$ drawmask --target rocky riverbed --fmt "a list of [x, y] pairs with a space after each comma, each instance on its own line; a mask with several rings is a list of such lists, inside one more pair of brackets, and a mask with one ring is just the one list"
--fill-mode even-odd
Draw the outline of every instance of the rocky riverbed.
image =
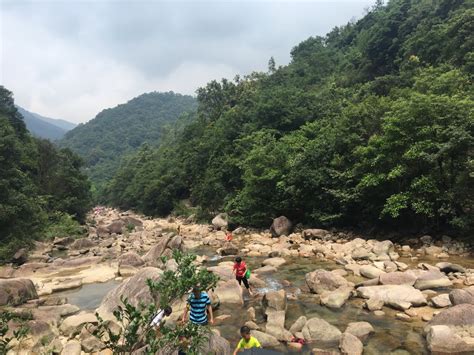
[[[176, 266], [172, 259], [163, 266], [159, 260], [162, 255], [171, 256], [174, 249], [192, 251], [198, 255], [198, 262], [221, 277], [218, 286], [211, 294], [216, 311], [212, 348], [219, 354], [229, 354], [238, 340], [238, 328], [246, 323], [264, 346], [283, 352], [299, 352], [309, 354], [409, 354], [474, 352], [474, 261], [467, 246], [446, 236], [435, 242], [429, 235], [412, 239], [400, 246], [388, 240], [369, 240], [354, 234], [311, 229], [290, 233], [289, 222], [284, 217], [276, 220], [268, 233], [237, 228], [232, 242], [227, 242], [223, 231], [226, 221], [221, 215], [210, 225], [202, 225], [179, 219], [148, 219], [129, 212], [122, 213], [112, 209], [99, 209], [89, 215], [88, 236], [78, 239], [64, 238], [45, 243], [38, 242], [34, 251], [27, 256], [20, 250], [13, 258], [14, 264], [0, 267], [0, 306], [22, 314], [28, 321], [30, 332], [27, 338], [15, 346], [11, 354], [76, 354], [87, 353], [108, 354], [112, 353], [84, 329], [87, 324], [96, 322], [95, 311], [105, 319], [113, 319], [112, 313], [123, 295], [132, 303], [152, 300], [144, 281], [149, 278], [157, 279], [165, 269], [172, 269]], [[235, 254], [241, 255], [252, 270], [251, 284], [258, 294], [253, 297], [242, 291], [232, 276], [232, 261]], [[176, 321], [186, 303], [182, 300], [174, 304], [170, 322]], [[294, 337], [306, 340], [304, 345], [291, 341]]]

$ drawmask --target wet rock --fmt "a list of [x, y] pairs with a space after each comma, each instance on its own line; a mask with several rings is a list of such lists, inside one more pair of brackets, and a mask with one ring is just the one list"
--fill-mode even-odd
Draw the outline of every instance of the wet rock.
[[293, 336], [289, 331], [284, 328], [285, 318], [285, 311], [276, 311], [267, 309], [266, 313], [267, 317], [267, 322], [265, 330], [265, 333], [269, 334], [273, 336], [279, 340], [279, 341], [290, 342]]
[[272, 224], [270, 228], [270, 230], [272, 237], [278, 237], [284, 235], [290, 235], [293, 226], [291, 222], [288, 218], [284, 216], [280, 216], [280, 217], [274, 219]]
[[300, 316], [293, 324], [290, 328], [290, 332], [294, 334], [298, 332], [301, 332], [303, 328], [307, 321], [307, 320], [306, 316]]
[[446, 273], [453, 273], [457, 272], [464, 273], [466, 272], [465, 268], [460, 265], [447, 262], [441, 262], [434, 265], [438, 268], [443, 272]]
[[438, 325], [430, 327], [427, 336], [427, 341], [429, 350], [433, 353], [444, 354], [457, 353], [461, 353], [463, 352], [468, 353], [474, 351], [474, 343], [467, 343], [448, 326], [444, 325]]
[[395, 300], [387, 302], [386, 301], [385, 305], [389, 306], [394, 309], [399, 310], [405, 311], [409, 309], [412, 305], [410, 302], [408, 302], [400, 300]]
[[280, 344], [278, 340], [273, 336], [257, 330], [251, 330], [251, 335], [257, 339], [260, 343], [263, 348], [268, 347], [275, 347], [279, 345]]
[[443, 308], [451, 306], [451, 302], [450, 299], [449, 294], [443, 294], [432, 298], [431, 301], [435, 307], [439, 308]]
[[415, 281], [414, 287], [420, 290], [430, 289], [443, 287], [447, 287], [452, 286], [452, 283], [446, 275], [438, 271], [428, 271], [417, 278], [416, 283]]
[[75, 340], [71, 340], [67, 342], [63, 349], [61, 353], [61, 355], [81, 355], [81, 344], [79, 341]]
[[449, 298], [451, 302], [453, 305], [466, 304], [473, 304], [474, 306], [474, 287], [469, 287], [465, 289], [458, 289], [452, 290], [449, 294]]
[[368, 310], [373, 311], [380, 310], [382, 309], [384, 305], [384, 301], [383, 301], [379, 299], [370, 299], [365, 302], [365, 306]]
[[211, 222], [214, 227], [219, 230], [223, 229], [227, 229], [228, 225], [228, 215], [224, 213], [220, 213], [212, 219], [212, 222]]
[[311, 354], [314, 355], [338, 355], [341, 353], [338, 351], [333, 350], [329, 349], [326, 349], [314, 348], [311, 350]]
[[82, 313], [65, 318], [61, 324], [59, 330], [60, 328], [61, 333], [69, 337], [71, 337], [81, 332], [83, 326], [90, 323], [95, 325], [98, 324], [97, 318], [94, 314], [90, 313]]
[[350, 323], [349, 323], [345, 331], [345, 333], [349, 333], [355, 336], [361, 341], [364, 343], [369, 339], [370, 334], [374, 332], [374, 328], [373, 327], [370, 323], [366, 322], [352, 322]]
[[242, 289], [236, 280], [232, 279], [227, 281], [219, 281], [216, 288], [214, 292], [219, 298], [221, 304], [236, 305], [242, 306], [244, 304], [243, 300], [243, 296]]
[[140, 302], [148, 303], [155, 302], [146, 283], [147, 279], [151, 279], [157, 281], [163, 272], [159, 269], [151, 267], [145, 267], [137, 272], [136, 274], [123, 282], [107, 294], [102, 301], [100, 306], [97, 310], [101, 317], [106, 320], [114, 320], [113, 312], [117, 307], [117, 306], [122, 304], [120, 297], [127, 298], [129, 303], [135, 306], [138, 306]]
[[136, 253], [134, 252], [128, 252], [126, 253], [121, 255], [118, 260], [119, 267], [124, 266], [140, 267], [141, 266], [145, 264], [141, 257]]
[[417, 280], [417, 276], [413, 273], [409, 271], [405, 272], [400, 272], [396, 271], [398, 272], [393, 272], [382, 274], [379, 277], [379, 282], [383, 285], [408, 285], [413, 286]]
[[290, 352], [301, 352], [303, 345], [300, 343], [294, 342], [290, 342], [286, 344]]
[[14, 278], [16, 279], [0, 279], [0, 306], [7, 305], [16, 306], [24, 303], [29, 300], [37, 299], [38, 297], [35, 287], [32, 281], [28, 279]]
[[385, 303], [408, 302], [415, 306], [419, 306], [426, 305], [426, 300], [424, 296], [420, 291], [416, 289], [411, 286], [405, 285], [380, 285], [378, 286], [373, 286], [361, 287], [357, 289], [359, 295], [364, 298], [378, 300], [382, 301]]
[[264, 274], [273, 273], [277, 271], [277, 269], [275, 267], [271, 266], [266, 266], [253, 270], [253, 273], [260, 275], [260, 274]]
[[216, 266], [208, 267], [207, 270], [219, 276], [222, 281], [225, 281], [234, 279], [235, 277], [232, 271], [233, 263], [232, 264], [228, 264], [222, 265], [220, 264]]
[[254, 307], [250, 307], [247, 311], [247, 315], [248, 319], [255, 322], [256, 320], [256, 315]]
[[225, 243], [223, 247], [220, 250], [220, 254], [223, 256], [233, 255], [237, 255], [239, 251], [239, 247], [234, 244], [229, 242], [227, 243]]
[[342, 286], [337, 289], [333, 291], [326, 291], [321, 294], [321, 304], [326, 306], [330, 308], [338, 308], [342, 307], [351, 296], [353, 290], [353, 286]]
[[362, 343], [357, 337], [350, 333], [343, 333], [340, 340], [339, 347], [341, 351], [342, 354], [353, 355], [361, 355], [363, 352], [363, 345]]
[[335, 327], [330, 324], [324, 320], [319, 318], [310, 318], [307, 322], [303, 328], [302, 331], [304, 338], [307, 342], [319, 342], [326, 345], [334, 345], [338, 344], [341, 338], [341, 332]]
[[378, 268], [371, 265], [363, 265], [360, 269], [359, 271], [361, 275], [367, 278], [371, 279], [379, 277], [380, 275], [386, 273], [382, 270], [381, 270]]
[[262, 300], [262, 303], [264, 307], [268, 310], [282, 311], [286, 311], [287, 303], [287, 299], [285, 290], [281, 289], [283, 290], [275, 291], [270, 291], [265, 294]]
[[412, 318], [408, 315], [404, 313], [397, 313], [396, 316], [397, 319], [403, 321], [407, 322], [411, 322], [412, 320]]
[[285, 264], [286, 262], [287, 261], [283, 258], [279, 257], [272, 257], [274, 258], [270, 258], [263, 261], [262, 264], [264, 266], [272, 266], [276, 268], [277, 268]]
[[321, 294], [327, 291], [333, 291], [337, 289], [342, 286], [350, 286], [347, 280], [341, 276], [322, 269], [318, 269], [306, 274], [305, 277], [306, 283], [310, 289], [314, 293]]

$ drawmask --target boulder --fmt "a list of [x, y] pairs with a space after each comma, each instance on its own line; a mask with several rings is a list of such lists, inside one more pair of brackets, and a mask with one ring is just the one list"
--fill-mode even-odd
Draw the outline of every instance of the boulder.
[[439, 308], [443, 308], [448, 307], [452, 305], [450, 299], [449, 294], [442, 294], [435, 297], [431, 298], [431, 301], [435, 307]]
[[322, 239], [326, 237], [326, 235], [330, 234], [330, 232], [326, 230], [322, 229], [307, 229], [303, 231], [303, 235], [304, 239], [308, 240], [311, 239]]
[[327, 291], [333, 291], [337, 289], [342, 286], [348, 286], [349, 284], [347, 280], [343, 277], [334, 273], [332, 273], [323, 269], [318, 269], [314, 271], [306, 274], [305, 277], [306, 283], [311, 291], [314, 293], [321, 294]]
[[286, 261], [284, 258], [278, 257], [272, 257], [274, 258], [270, 258], [263, 261], [262, 264], [264, 266], [272, 266], [276, 268], [277, 268], [286, 263]]
[[374, 247], [373, 245], [372, 251], [375, 255], [379, 256], [383, 255], [387, 255], [394, 250], [394, 246], [392, 242], [388, 240], [384, 240], [386, 241], [381, 241], [375, 242]]
[[28, 250], [25, 248], [20, 248], [13, 256], [11, 262], [16, 265], [20, 265], [24, 264], [27, 260], [28, 256]]
[[474, 352], [474, 343], [467, 343], [448, 326], [444, 325], [437, 325], [430, 327], [430, 328], [427, 334], [427, 339], [428, 347], [431, 352], [435, 354], [469, 353]]
[[409, 271], [405, 272], [400, 272], [396, 272], [384, 273], [379, 276], [379, 280], [380, 284], [385, 285], [408, 285], [412, 286], [415, 284], [417, 277], [415, 274]]
[[280, 344], [278, 340], [273, 336], [262, 332], [257, 330], [251, 330], [251, 335], [257, 339], [260, 343], [263, 348], [268, 347], [275, 347], [279, 345]]
[[116, 220], [114, 221], [106, 227], [110, 232], [110, 233], [121, 234], [123, 233], [123, 229], [125, 226], [125, 222], [121, 220]]
[[291, 222], [288, 218], [284, 216], [280, 216], [280, 217], [274, 219], [272, 224], [270, 228], [270, 231], [272, 235], [272, 237], [278, 237], [284, 235], [288, 236], [291, 232], [293, 227]]
[[140, 220], [136, 218], [129, 216], [125, 216], [121, 218], [124, 221], [125, 225], [132, 225], [136, 227], [141, 227], [143, 226], [143, 222]]
[[214, 292], [218, 297], [220, 301], [220, 304], [226, 305], [226, 304], [230, 305], [234, 305], [243, 306], [244, 302], [243, 301], [243, 293], [241, 288], [238, 283], [235, 279], [233, 279], [226, 281], [219, 281], [216, 288]]
[[369, 251], [366, 249], [362, 247], [357, 247], [359, 248], [356, 248], [352, 251], [351, 256], [354, 260], [365, 260], [369, 259], [370, 255]]
[[380, 275], [385, 273], [384, 271], [374, 266], [370, 265], [363, 265], [360, 269], [359, 271], [361, 275], [367, 278], [371, 279], [379, 277]]
[[89, 249], [96, 246], [96, 243], [86, 238], [79, 238], [81, 239], [77, 239], [68, 247], [73, 250]]
[[341, 333], [338, 329], [322, 319], [314, 317], [308, 320], [302, 330], [304, 338], [307, 342], [317, 342], [329, 346], [338, 344], [341, 338]]
[[474, 326], [474, 305], [468, 304], [461, 304], [443, 310], [439, 313], [433, 317], [433, 319], [429, 322], [429, 326], [438, 325], [446, 325], [450, 326], [461, 327], [465, 326], [470, 327]]
[[82, 328], [85, 324], [98, 324], [98, 321], [94, 313], [83, 313], [75, 315], [65, 318], [61, 324], [59, 330], [60, 328], [61, 333], [68, 337], [72, 337], [77, 334], [81, 332]]
[[326, 291], [322, 293], [320, 298], [321, 304], [326, 306], [330, 308], [338, 308], [342, 307], [352, 294], [353, 288], [352, 286], [342, 286], [333, 291]]
[[361, 287], [357, 289], [358, 294], [362, 297], [368, 299], [380, 300], [387, 304], [392, 303], [400, 302], [401, 301], [410, 303], [415, 306], [422, 306], [427, 304], [425, 296], [418, 290], [408, 285], [380, 285], [378, 286], [371, 286]]
[[15, 278], [13, 279], [0, 279], [0, 306], [7, 305], [14, 306], [22, 304], [29, 300], [37, 299], [38, 297], [35, 287], [32, 281], [28, 279]]
[[205, 341], [201, 350], [203, 354], [214, 354], [231, 355], [232, 353], [230, 343], [216, 332], [212, 331], [210, 334], [209, 338]]
[[307, 321], [307, 320], [306, 316], [300, 316], [293, 324], [290, 328], [290, 332], [294, 334], [298, 332], [301, 332], [303, 328]]
[[149, 278], [155, 281], [159, 279], [162, 273], [160, 269], [149, 267], [145, 267], [138, 271], [135, 275], [124, 281], [118, 286], [110, 291], [108, 293], [102, 301], [100, 306], [97, 310], [100, 316], [106, 320], [114, 320], [113, 312], [117, 307], [118, 305], [122, 305], [120, 298], [121, 297], [127, 298], [129, 303], [135, 306], [138, 306], [140, 302], [151, 303], [155, 301], [149, 290], [148, 285], [147, 287], [146, 282]]
[[452, 273], [457, 272], [464, 273], [466, 272], [465, 268], [460, 265], [447, 262], [441, 262], [434, 265], [438, 268], [443, 272], [446, 273]]
[[230, 242], [226, 242], [222, 248], [220, 250], [220, 254], [223, 256], [233, 255], [237, 255], [239, 251], [239, 247], [234, 244]]
[[444, 274], [438, 271], [428, 271], [419, 276], [415, 282], [414, 287], [420, 290], [430, 289], [444, 287], [448, 287], [452, 286], [451, 280]]
[[449, 294], [449, 298], [451, 302], [453, 305], [464, 304], [473, 304], [474, 306], [474, 286], [472, 286], [465, 289], [458, 289], [452, 290]]
[[172, 237], [167, 246], [167, 248], [169, 248], [172, 250], [183, 250], [183, 240], [181, 236], [180, 235], [176, 235]]
[[79, 341], [75, 340], [69, 340], [64, 347], [61, 353], [61, 355], [81, 355], [81, 344]]
[[168, 244], [171, 239], [169, 235], [164, 235], [159, 238], [158, 243], [149, 250], [143, 257], [144, 262], [148, 263], [152, 265], [157, 265], [161, 264], [161, 260], [160, 259], [164, 252]]
[[363, 322], [353, 322], [349, 323], [345, 331], [345, 333], [349, 333], [355, 336], [361, 341], [363, 342], [363, 343], [367, 341], [370, 334], [374, 332], [374, 328], [373, 327], [370, 323], [362, 321]]
[[100, 238], [104, 238], [109, 236], [110, 234], [110, 230], [105, 226], [98, 226], [96, 229], [96, 235]]
[[121, 255], [118, 260], [119, 267], [122, 266], [126, 266], [139, 267], [145, 264], [144, 263], [144, 262], [140, 256], [136, 253], [131, 251]]
[[214, 227], [219, 230], [223, 229], [227, 229], [228, 225], [228, 218], [227, 214], [223, 213], [220, 213], [212, 219], [212, 222], [211, 222]]
[[363, 345], [361, 341], [357, 337], [350, 333], [343, 333], [340, 340], [339, 347], [340, 349], [342, 354], [351, 355], [361, 355], [363, 352]]
[[266, 293], [265, 294], [262, 300], [264, 307], [268, 310], [282, 311], [286, 311], [287, 303], [287, 299], [285, 290], [281, 289], [283, 290], [275, 291], [270, 291]]
[[271, 335], [281, 341], [290, 342], [293, 336], [289, 331], [284, 328], [285, 320], [285, 311], [281, 311], [269, 310], [267, 308], [266, 314], [267, 318], [267, 322], [265, 330], [266, 333]]
[[384, 301], [383, 301], [379, 299], [368, 299], [365, 303], [365, 307], [370, 311], [377, 311], [382, 309], [384, 305]]

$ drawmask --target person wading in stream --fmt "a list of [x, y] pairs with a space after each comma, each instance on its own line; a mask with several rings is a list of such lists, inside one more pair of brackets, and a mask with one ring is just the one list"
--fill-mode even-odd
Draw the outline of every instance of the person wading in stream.
[[241, 286], [242, 282], [243, 282], [250, 295], [252, 296], [253, 294], [250, 288], [250, 286], [248, 280], [248, 271], [245, 262], [239, 257], [237, 257], [234, 264], [233, 269], [233, 273], [234, 273], [239, 284]]
[[240, 330], [241, 337], [242, 337], [237, 346], [233, 354], [233, 355], [237, 355], [237, 353], [241, 351], [245, 351], [245, 349], [257, 348], [261, 348], [261, 344], [259, 342], [255, 337], [251, 336], [250, 329], [250, 328], [246, 326], [242, 326]]
[[[189, 318], [192, 323], [200, 325], [207, 325], [208, 321], [211, 325], [214, 323], [213, 314], [210, 298], [206, 292], [202, 291], [200, 286], [196, 285], [189, 296], [187, 301], [187, 305], [182, 318], [182, 323], [186, 322], [187, 314], [189, 310], [190, 316]], [[209, 314], [209, 322], [208, 320], [208, 313]]]

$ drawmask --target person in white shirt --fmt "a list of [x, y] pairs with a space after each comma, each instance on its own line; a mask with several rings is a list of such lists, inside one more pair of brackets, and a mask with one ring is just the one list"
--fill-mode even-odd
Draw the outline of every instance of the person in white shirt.
[[172, 311], [172, 309], [169, 305], [162, 310], [159, 310], [158, 312], [153, 318], [150, 325], [156, 329], [158, 331], [162, 323], [165, 316], [167, 316], [171, 315]]

